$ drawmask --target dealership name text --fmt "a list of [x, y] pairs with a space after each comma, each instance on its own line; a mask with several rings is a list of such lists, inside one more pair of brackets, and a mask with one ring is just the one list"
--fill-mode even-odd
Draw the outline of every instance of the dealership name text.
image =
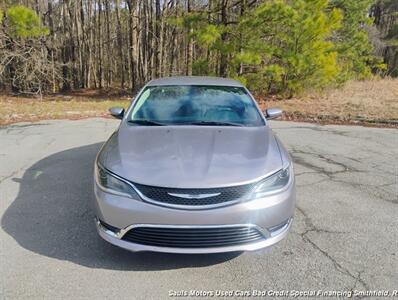
[[319, 290], [273, 290], [268, 290], [170, 290], [168, 294], [171, 297], [296, 297], [294, 298], [303, 297], [345, 297], [349, 298], [354, 297], [362, 297], [366, 296], [379, 297], [398, 297], [398, 290], [389, 291], [387, 290]]

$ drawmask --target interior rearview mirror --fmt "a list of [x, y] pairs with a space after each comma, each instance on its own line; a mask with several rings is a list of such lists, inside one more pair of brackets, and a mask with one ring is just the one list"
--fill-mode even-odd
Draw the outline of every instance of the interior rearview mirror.
[[266, 119], [274, 119], [279, 117], [282, 116], [282, 110], [278, 108], [269, 108], [267, 109], [266, 109], [265, 113]]
[[117, 107], [113, 107], [109, 109], [110, 114], [114, 117], [118, 119], [122, 119], [124, 115], [125, 110], [123, 109], [125, 108]]

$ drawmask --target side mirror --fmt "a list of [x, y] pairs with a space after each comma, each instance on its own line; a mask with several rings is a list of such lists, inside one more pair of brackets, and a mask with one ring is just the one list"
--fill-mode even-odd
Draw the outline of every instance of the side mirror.
[[125, 110], [123, 109], [125, 108], [117, 107], [113, 107], [109, 109], [110, 114], [114, 117], [118, 119], [122, 119], [124, 115]]
[[282, 116], [282, 110], [278, 108], [269, 108], [267, 109], [266, 109], [265, 113], [266, 119], [271, 120], [269, 119], [274, 119], [279, 117]]

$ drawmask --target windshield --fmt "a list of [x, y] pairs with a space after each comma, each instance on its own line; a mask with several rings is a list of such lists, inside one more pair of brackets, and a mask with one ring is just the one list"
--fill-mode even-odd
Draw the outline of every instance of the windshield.
[[183, 125], [185, 124], [198, 125], [263, 126], [264, 122], [252, 99], [244, 89], [240, 87], [220, 86], [192, 86], [183, 85], [179, 86], [149, 86], [143, 91], [127, 119], [131, 123], [139, 125]]

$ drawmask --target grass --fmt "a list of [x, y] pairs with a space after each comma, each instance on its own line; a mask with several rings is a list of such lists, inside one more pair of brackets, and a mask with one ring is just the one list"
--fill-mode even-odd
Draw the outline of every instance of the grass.
[[[291, 120], [327, 123], [372, 124], [387, 126], [398, 126], [398, 79], [376, 79], [374, 80], [349, 82], [343, 88], [327, 90], [322, 93], [308, 93], [302, 96], [290, 99], [258, 98], [258, 102], [263, 109], [270, 107], [281, 107], [284, 111], [284, 119]], [[81, 90], [65, 95], [45, 96], [42, 100], [31, 98], [4, 96], [0, 96], [0, 125], [4, 125], [24, 121], [35, 121], [47, 119], [77, 119], [89, 117], [99, 117], [108, 116], [108, 108], [114, 106], [128, 107], [131, 97], [116, 91]]]
[[349, 123], [372, 124], [383, 124], [398, 125], [398, 79], [389, 79], [378, 79], [363, 81], [355, 81], [349, 82], [343, 87], [339, 89], [332, 89], [319, 93], [308, 93], [302, 96], [290, 99], [284, 99], [280, 100], [272, 99], [259, 100], [260, 106], [264, 109], [268, 107], [280, 107], [285, 111], [284, 119], [307, 121], [325, 123]]
[[0, 125], [4, 125], [24, 121], [35, 121], [47, 119], [78, 119], [90, 117], [103, 117], [108, 116], [108, 109], [113, 106], [117, 106], [127, 108], [131, 101], [130, 97], [124, 96], [111, 96], [113, 97], [101, 96], [74, 95], [62, 96], [58, 95], [56, 96], [47, 96], [42, 99], [36, 99], [20, 97], [0, 96]]

